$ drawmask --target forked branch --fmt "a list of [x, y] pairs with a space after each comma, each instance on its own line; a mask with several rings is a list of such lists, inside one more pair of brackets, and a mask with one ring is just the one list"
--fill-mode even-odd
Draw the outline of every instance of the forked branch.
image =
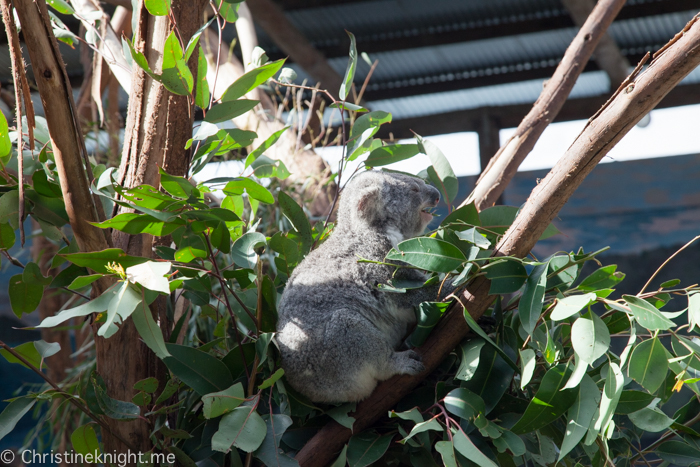
[[[591, 119], [586, 127], [547, 176], [534, 190], [513, 224], [495, 249], [495, 255], [525, 257], [561, 208], [585, 178], [605, 155], [672, 89], [700, 63], [700, 23], [695, 17], [686, 27], [652, 62], [644, 71], [631, 77], [628, 85], [612, 99]], [[372, 425], [437, 367], [440, 362], [467, 336], [469, 329], [463, 316], [463, 306], [454, 304], [438, 324], [424, 345], [418, 349], [426, 369], [422, 374], [415, 376], [402, 375], [383, 382], [368, 399], [357, 405], [353, 430], [357, 433]], [[323, 466], [330, 464], [352, 434], [350, 430], [334, 422], [330, 422], [306, 444], [296, 457], [302, 467]], [[496, 297], [488, 295], [490, 282], [482, 276], [477, 278], [462, 295], [461, 300], [473, 318], [479, 318]]]

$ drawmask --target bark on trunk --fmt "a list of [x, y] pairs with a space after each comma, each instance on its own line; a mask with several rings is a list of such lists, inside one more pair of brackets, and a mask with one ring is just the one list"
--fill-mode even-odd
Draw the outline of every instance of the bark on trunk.
[[[172, 94], [138, 67], [134, 67], [118, 183], [127, 188], [147, 184], [158, 188], [160, 184], [158, 166], [173, 175], [186, 176], [190, 159], [190, 151], [185, 149], [185, 143], [191, 137], [194, 113], [187, 97]], [[132, 386], [138, 381], [154, 375], [163, 385], [165, 370], [161, 361], [142, 343], [132, 321], [127, 321], [116, 334], [108, 339], [96, 337], [99, 371], [104, 379], [111, 397], [121, 400], [130, 400], [136, 392]], [[163, 47], [172, 27], [167, 16], [155, 17], [149, 14], [142, 2], [137, 10], [138, 26], [133, 46], [145, 54], [151, 68], [158, 74], [162, 65]], [[185, 44], [201, 24], [206, 1], [181, 0], [172, 2], [172, 11]], [[115, 230], [113, 237], [114, 246], [132, 255], [153, 257], [153, 237], [145, 234], [132, 236]], [[115, 430], [143, 453], [151, 448], [150, 437], [151, 427], [146, 421], [136, 421], [115, 424]], [[169, 325], [165, 321], [165, 300], [157, 300], [151, 307], [164, 328]], [[121, 444], [116, 438], [102, 434], [106, 451], [121, 450]], [[191, 70], [196, 77], [197, 51], [188, 62]]]
[[[662, 51], [644, 72], [631, 75], [618, 93], [597, 113], [549, 174], [534, 190], [513, 224], [498, 244], [494, 254], [523, 257], [530, 251], [553, 218], [584, 179], [621, 138], [672, 89], [700, 63], [700, 23], [695, 17]], [[463, 317], [463, 305], [475, 319], [479, 318], [496, 297], [488, 295], [490, 282], [481, 275], [461, 294], [460, 303], [455, 302], [433, 331], [424, 345], [419, 350], [427, 371], [417, 376], [398, 376], [381, 383], [372, 395], [357, 406], [353, 428], [355, 433], [362, 431], [381, 417], [403, 397], [433, 371], [437, 366], [468, 333], [469, 329]], [[302, 467], [329, 465], [351, 435], [351, 431], [335, 422], [330, 422], [306, 444], [296, 457]]]

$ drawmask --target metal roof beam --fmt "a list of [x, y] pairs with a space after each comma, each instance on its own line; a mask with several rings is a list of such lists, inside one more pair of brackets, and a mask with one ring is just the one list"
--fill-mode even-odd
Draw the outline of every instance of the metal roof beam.
[[246, 2], [256, 23], [260, 25], [271, 39], [279, 46], [281, 50], [300, 66], [312, 77], [320, 82], [321, 89], [328, 89], [336, 96], [342, 82], [342, 78], [328, 63], [324, 55], [312, 45], [309, 41], [289, 20], [281, 9], [272, 0], [255, 0]]
[[[610, 81], [610, 89], [616, 89], [623, 82], [629, 73], [630, 63], [622, 54], [619, 48], [612, 37], [607, 33], [602, 36], [594, 53], [593, 57], [598, 67], [606, 72]], [[561, 0], [576, 25], [580, 27], [584, 24], [586, 20], [595, 6], [595, 0]]]
[[[532, 107], [532, 104], [514, 104], [516, 105], [484, 107], [396, 120], [388, 125], [384, 125], [377, 136], [381, 138], [390, 138], [390, 132], [394, 139], [414, 138], [414, 132], [425, 136], [470, 131], [479, 131], [483, 116], [487, 115], [498, 121], [501, 128], [509, 128], [516, 127]], [[568, 99], [553, 122], [579, 120], [586, 120], [596, 113], [608, 99], [608, 95], [583, 98]], [[700, 83], [676, 86], [655, 108], [665, 108], [696, 104], [700, 103]]]
[[[418, 25], [408, 24], [397, 29], [396, 22], [387, 21], [386, 27], [369, 31], [352, 31], [356, 35], [358, 50], [370, 53], [409, 49], [465, 42], [573, 27], [575, 23], [564, 7], [560, 10], [547, 9], [545, 13], [535, 10], [529, 14], [515, 15], [505, 14], [498, 16], [463, 21], [449, 16], [439, 23], [434, 21]], [[654, 16], [690, 10], [700, 10], [700, 0], [648, 0], [623, 7], [616, 20], [620, 20]], [[347, 0], [277, 0], [285, 10], [299, 9], [303, 6], [308, 7], [330, 6], [342, 3], [361, 3]], [[314, 44], [327, 58], [347, 56], [348, 41], [344, 40], [321, 44]], [[273, 56], [275, 50], [268, 50]]]

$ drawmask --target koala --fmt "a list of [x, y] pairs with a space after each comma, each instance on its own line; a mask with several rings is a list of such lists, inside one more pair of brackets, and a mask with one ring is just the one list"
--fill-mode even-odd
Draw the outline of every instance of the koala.
[[[348, 402], [359, 401], [369, 396], [379, 382], [398, 374], [418, 374], [424, 370], [419, 354], [412, 350], [400, 350], [401, 344], [416, 324], [415, 306], [424, 301], [438, 301], [439, 284], [411, 290], [403, 294], [382, 292], [376, 286], [393, 278], [425, 281], [426, 275], [415, 269], [403, 268], [398, 270], [390, 265], [358, 262], [359, 258], [384, 262], [386, 254], [401, 241], [422, 234], [433, 216], [426, 210], [436, 206], [440, 198], [438, 190], [419, 179], [408, 175], [368, 170], [352, 179], [344, 189], [339, 204], [336, 226], [329, 239], [305, 258], [292, 273], [278, 307], [279, 314], [277, 340], [286, 377], [292, 387], [315, 402]], [[452, 291], [452, 285], [445, 284], [443, 297]]]

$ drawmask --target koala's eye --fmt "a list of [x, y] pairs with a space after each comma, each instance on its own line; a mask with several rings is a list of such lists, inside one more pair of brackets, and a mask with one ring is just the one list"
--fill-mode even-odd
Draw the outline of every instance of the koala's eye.
[[410, 190], [413, 192], [418, 193], [419, 191], [419, 189], [415, 187], [414, 187]]

